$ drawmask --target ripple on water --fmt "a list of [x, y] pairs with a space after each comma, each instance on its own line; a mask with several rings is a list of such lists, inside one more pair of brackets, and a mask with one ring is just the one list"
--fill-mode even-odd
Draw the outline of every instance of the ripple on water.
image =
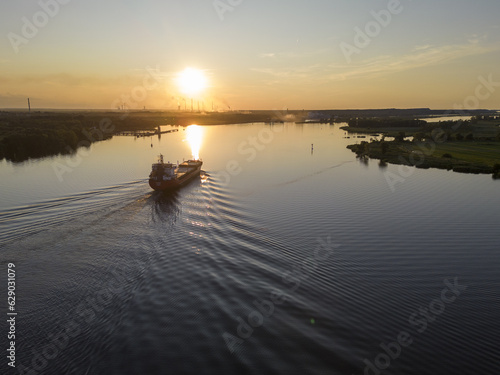
[[[484, 219], [463, 218], [450, 220], [457, 212], [445, 213], [420, 200], [388, 211], [394, 201], [405, 202], [402, 197], [371, 192], [372, 198], [360, 198], [371, 186], [355, 185], [361, 194], [352, 194], [338, 175], [344, 166], [306, 177], [315, 181], [314, 191], [322, 200], [302, 193], [305, 184], [312, 183], [299, 178], [249, 194], [223, 185], [216, 177], [194, 182], [172, 194], [151, 193], [145, 183], [121, 185], [2, 211], [1, 224], [6, 229], [2, 250], [6, 260], [15, 256], [20, 268], [31, 273], [23, 277], [21, 363], [31, 363], [30, 347], [44, 348], [50, 335], [73, 323], [79, 331], [49, 367], [53, 373], [126, 374], [203, 373], [327, 373], [338, 374], [363, 373], [364, 359], [374, 359], [381, 350], [380, 343], [393, 341], [402, 330], [410, 331], [415, 340], [388, 369], [387, 373], [425, 374], [450, 372], [489, 373], [500, 363], [495, 346], [500, 329], [498, 321], [497, 235], [491, 211]], [[444, 279], [456, 277], [469, 287], [420, 335], [407, 319], [440, 296]], [[257, 310], [255, 301], [271, 300], [271, 292], [282, 293], [283, 302], [275, 302], [246, 338], [238, 336], [238, 326]], [[324, 260], [311, 262], [318, 239], [329, 237], [335, 246]], [[232, 354], [224, 338], [226, 333], [241, 341]], [[442, 185], [429, 187], [430, 193], [440, 194]], [[326, 189], [320, 184], [328, 180], [335, 187]], [[441, 231], [435, 234], [436, 221]]]

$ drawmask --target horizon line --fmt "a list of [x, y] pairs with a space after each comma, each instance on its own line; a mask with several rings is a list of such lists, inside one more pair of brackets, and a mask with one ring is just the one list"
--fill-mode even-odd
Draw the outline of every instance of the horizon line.
[[440, 111], [465, 111], [469, 112], [476, 111], [493, 111], [500, 112], [500, 109], [481, 108], [473, 109], [462, 108], [462, 109], [439, 108], [421, 107], [391, 107], [369, 108], [345, 108], [311, 109], [292, 109], [288, 108], [284, 109], [237, 109], [218, 111], [196, 111], [172, 109], [151, 108], [147, 109], [126, 109], [120, 110], [109, 108], [55, 108], [51, 107], [35, 108], [30, 109], [22, 107], [0, 107], [0, 111], [21, 111], [23, 112], [38, 111], [103, 111], [120, 113], [121, 112], [149, 112], [153, 111], [160, 112], [196, 113], [224, 113], [250, 111], [276, 111], [280, 112], [285, 111], [354, 111], [363, 111], [394, 110], [417, 110]]

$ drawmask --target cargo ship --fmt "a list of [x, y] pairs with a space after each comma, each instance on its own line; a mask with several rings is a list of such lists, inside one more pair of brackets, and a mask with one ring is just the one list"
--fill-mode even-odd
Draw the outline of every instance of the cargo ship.
[[159, 191], [164, 191], [176, 189], [186, 184], [200, 174], [202, 164], [203, 164], [201, 160], [191, 160], [185, 161], [180, 164], [174, 164], [169, 162], [165, 163], [163, 159], [163, 155], [160, 155], [158, 162], [152, 165], [152, 170], [149, 177], [149, 184], [152, 189]]

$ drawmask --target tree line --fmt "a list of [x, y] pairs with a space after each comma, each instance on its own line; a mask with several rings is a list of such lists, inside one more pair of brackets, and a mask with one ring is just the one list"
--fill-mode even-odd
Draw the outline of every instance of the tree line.
[[[94, 121], [90, 121], [82, 117], [76, 117], [63, 115], [51, 116], [42, 115], [28, 116], [22, 116], [5, 113], [0, 113], [0, 160], [5, 159], [15, 162], [21, 162], [33, 158], [62, 154], [70, 154], [76, 151], [79, 146], [85, 146], [89, 147], [91, 143], [97, 140], [88, 135], [92, 133]], [[106, 135], [107, 139], [112, 135]]]

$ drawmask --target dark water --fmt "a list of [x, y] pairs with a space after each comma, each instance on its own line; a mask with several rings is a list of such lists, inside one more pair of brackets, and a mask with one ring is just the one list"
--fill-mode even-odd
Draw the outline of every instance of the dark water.
[[[398, 166], [379, 167], [377, 161], [361, 162], [344, 146], [364, 139], [345, 139], [338, 125], [250, 125], [203, 127], [200, 153], [207, 174], [170, 196], [150, 191], [145, 179], [158, 152], [173, 161], [191, 154], [184, 132], [162, 136], [161, 140], [116, 137], [74, 157], [58, 157], [16, 165], [0, 163], [2, 197], [0, 214], [3, 311], [7, 311], [6, 283], [7, 263], [16, 263], [16, 358], [17, 372], [0, 360], [1, 373], [66, 374], [498, 374], [500, 370], [498, 339], [500, 332], [499, 183], [486, 176], [457, 174], [438, 170], [400, 170]], [[391, 189], [386, 179], [388, 172], [405, 177]], [[2, 324], [2, 349], [8, 349], [7, 326]]]

